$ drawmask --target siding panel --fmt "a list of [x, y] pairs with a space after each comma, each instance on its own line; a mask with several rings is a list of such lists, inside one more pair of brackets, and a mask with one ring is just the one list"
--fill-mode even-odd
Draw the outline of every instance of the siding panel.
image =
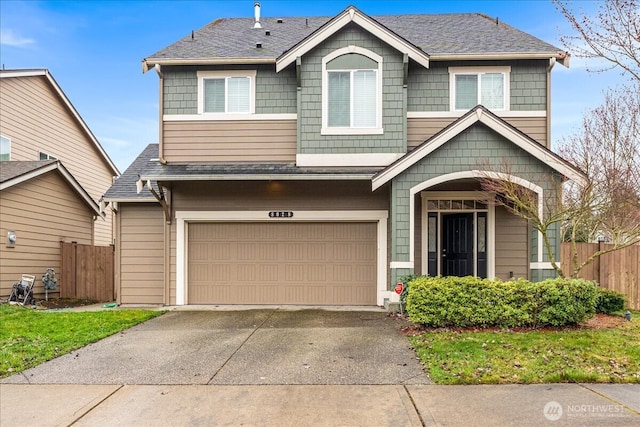
[[93, 215], [85, 204], [56, 172], [53, 171], [34, 179], [3, 190], [0, 196], [0, 234], [5, 237], [8, 230], [16, 231], [17, 241], [14, 248], [7, 248], [4, 241], [0, 247], [0, 296], [7, 297], [10, 293], [12, 284], [18, 280], [21, 274], [31, 274], [36, 276], [36, 294], [41, 295], [45, 293], [40, 279], [47, 268], [54, 268], [55, 272], [60, 274], [61, 264], [60, 241], [76, 241], [82, 244], [91, 244]]
[[510, 272], [513, 272], [513, 277], [518, 278], [528, 278], [528, 231], [527, 222], [523, 219], [511, 214], [504, 207], [496, 207], [495, 212], [496, 217], [495, 221], [496, 225], [495, 238], [496, 249], [495, 254], [495, 268], [496, 277], [505, 280], [510, 279]]
[[122, 203], [119, 210], [120, 234], [119, 248], [117, 252], [120, 283], [120, 303], [135, 303], [164, 304], [164, 220], [161, 206], [146, 204], [126, 204]]
[[[2, 116], [0, 123], [0, 134], [11, 139], [11, 161], [27, 161], [39, 160], [39, 151], [45, 152], [58, 158], [94, 200], [98, 200], [111, 185], [113, 173], [104, 161], [101, 155], [56, 94], [50, 86], [45, 77], [0, 78], [0, 109]], [[109, 211], [106, 220], [95, 221], [94, 230], [94, 243], [98, 245], [112, 244], [112, 217]]]
[[163, 147], [164, 157], [168, 162], [181, 163], [193, 163], [214, 162], [229, 163], [242, 162], [265, 163], [294, 163], [296, 156], [296, 120], [261, 121], [256, 119], [246, 121], [194, 121], [164, 122], [164, 142]]

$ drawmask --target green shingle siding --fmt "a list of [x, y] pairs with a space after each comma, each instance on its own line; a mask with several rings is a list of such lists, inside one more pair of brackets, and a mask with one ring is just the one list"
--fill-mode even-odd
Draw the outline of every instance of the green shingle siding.
[[[550, 168], [509, 141], [480, 124], [476, 124], [463, 132], [397, 177], [392, 181], [391, 226], [391, 234], [394, 239], [391, 248], [391, 261], [409, 261], [409, 189], [418, 184], [441, 175], [455, 172], [485, 169], [485, 163], [491, 164], [495, 170], [500, 170], [502, 163], [509, 165], [512, 173], [544, 187], [545, 179], [550, 172]], [[558, 234], [552, 231], [551, 236], [553, 244], [557, 252], [559, 245]], [[537, 239], [532, 239], [532, 255], [535, 249]], [[553, 190], [548, 186], [544, 189], [547, 193]]]
[[546, 97], [547, 61], [500, 61], [490, 62], [486, 61], [468, 62], [455, 61], [449, 62], [431, 62], [428, 70], [414, 63], [410, 63], [408, 82], [408, 111], [425, 112], [450, 111], [449, 83], [448, 67], [511, 66], [510, 81], [510, 109], [514, 111], [546, 111]]
[[[255, 101], [256, 105], [255, 114], [287, 114], [296, 113], [297, 103], [295, 68], [289, 68], [276, 74], [274, 66], [262, 66], [257, 68]], [[197, 70], [230, 70], [249, 69], [245, 67], [220, 66], [216, 67], [197, 67], [185, 66], [183, 67], [167, 67], [163, 69], [164, 79], [164, 114], [174, 114], [178, 115], [197, 114], [198, 95], [197, 90]]]
[[[354, 26], [348, 26], [302, 57], [301, 79], [302, 83], [298, 120], [300, 128], [300, 137], [297, 152], [306, 154], [343, 153], [367, 153], [372, 152], [385, 153], [406, 152], [404, 97], [403, 90], [403, 59], [402, 54], [373, 36]], [[322, 58], [338, 49], [349, 46], [354, 45], [370, 50], [383, 57], [383, 79], [382, 118], [384, 134], [380, 135], [321, 135], [322, 121]]]

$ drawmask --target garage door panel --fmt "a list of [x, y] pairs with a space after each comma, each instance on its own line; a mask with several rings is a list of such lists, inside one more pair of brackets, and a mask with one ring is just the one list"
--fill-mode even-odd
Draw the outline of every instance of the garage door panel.
[[197, 223], [188, 225], [188, 302], [192, 304], [302, 304], [325, 305], [376, 305], [377, 224], [373, 223], [303, 223], [283, 222], [279, 223]]

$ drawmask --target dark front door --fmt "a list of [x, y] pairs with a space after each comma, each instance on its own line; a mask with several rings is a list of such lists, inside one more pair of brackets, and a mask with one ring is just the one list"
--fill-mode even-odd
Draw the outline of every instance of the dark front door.
[[463, 213], [461, 214], [445, 214], [442, 216], [443, 220], [442, 253], [442, 276], [466, 276], [474, 274], [473, 237], [473, 213]]

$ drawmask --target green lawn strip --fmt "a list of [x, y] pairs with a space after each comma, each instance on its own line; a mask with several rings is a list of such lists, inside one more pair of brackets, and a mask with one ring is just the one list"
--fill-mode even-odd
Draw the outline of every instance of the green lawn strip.
[[438, 384], [480, 384], [586, 382], [609, 383], [640, 383], [640, 320], [640, 313], [634, 313], [634, 320], [611, 329], [512, 332], [508, 331], [466, 331], [462, 332], [434, 331], [410, 338], [412, 344], [434, 382]]
[[70, 312], [33, 310], [1, 303], [0, 308], [0, 378], [4, 378], [52, 359], [162, 314], [162, 311], [140, 310], [110, 310], [87, 312]]

